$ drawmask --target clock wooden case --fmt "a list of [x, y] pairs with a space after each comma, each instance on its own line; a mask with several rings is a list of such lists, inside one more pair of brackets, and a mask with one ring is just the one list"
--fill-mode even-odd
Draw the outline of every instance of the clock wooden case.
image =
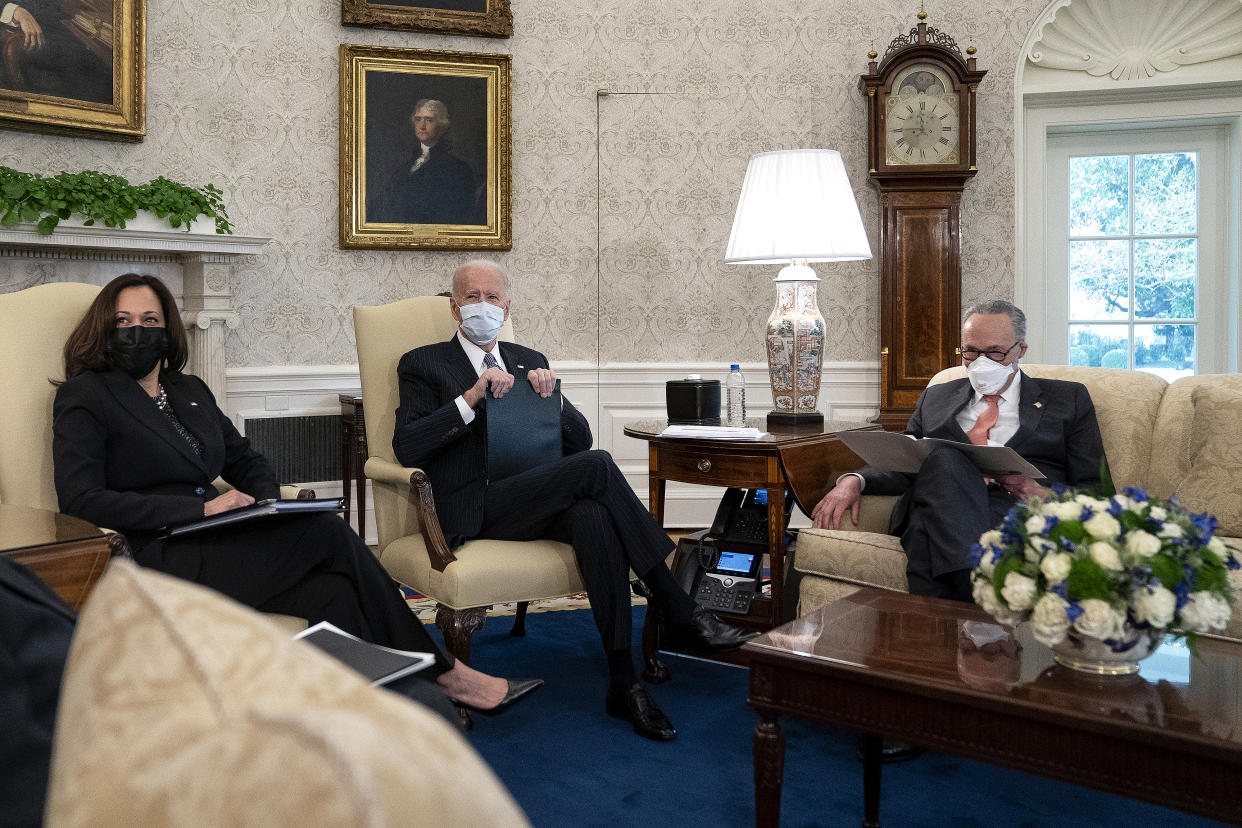
[[965, 184], [976, 172], [976, 88], [986, 73], [977, 69], [972, 45], [964, 56], [952, 37], [926, 24], [926, 13], [920, 10], [918, 26], [891, 42], [882, 60], [872, 50], [867, 74], [861, 75], [859, 87], [867, 99], [869, 175], [881, 194], [881, 407], [878, 422], [892, 431], [904, 428], [922, 390], [935, 373], [958, 362], [961, 305], [960, 202]]

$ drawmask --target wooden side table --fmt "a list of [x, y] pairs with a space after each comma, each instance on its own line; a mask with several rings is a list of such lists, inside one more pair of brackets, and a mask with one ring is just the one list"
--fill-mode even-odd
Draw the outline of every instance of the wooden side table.
[[339, 397], [342, 425], [341, 458], [344, 511], [345, 522], [349, 525], [351, 512], [351, 481], [356, 481], [357, 497], [358, 534], [365, 538], [365, 518], [366, 504], [364, 467], [368, 454], [368, 448], [365, 427], [363, 397], [358, 393], [340, 393]]
[[77, 518], [51, 511], [9, 504], [0, 504], [0, 554], [26, 566], [43, 580], [76, 611], [82, 606], [110, 558], [125, 548], [126, 540], [121, 534], [104, 534], [98, 527]]
[[[754, 598], [749, 614], [728, 616], [729, 623], [766, 631], [782, 623], [781, 613], [785, 578], [784, 514], [787, 489], [808, 513], [841, 473], [860, 468], [864, 463], [835, 436], [839, 431], [880, 428], [875, 425], [853, 421], [826, 421], [820, 425], [771, 430], [759, 441], [663, 438], [659, 435], [667, 426], [666, 420], [644, 420], [625, 424], [625, 435], [649, 441], [650, 514], [663, 526], [666, 480], [724, 487], [768, 489], [768, 550], [771, 596]], [[645, 678], [659, 682], [667, 678], [667, 670], [654, 658], [658, 619], [649, 609], [644, 625]], [[747, 425], [765, 430], [763, 419], [748, 420]]]

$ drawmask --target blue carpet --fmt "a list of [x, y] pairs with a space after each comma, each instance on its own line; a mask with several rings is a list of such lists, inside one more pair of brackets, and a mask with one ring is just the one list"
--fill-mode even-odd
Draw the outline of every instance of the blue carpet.
[[[528, 615], [526, 638], [509, 638], [510, 618], [492, 618], [472, 640], [472, 661], [480, 670], [510, 677], [543, 677], [547, 682], [533, 697], [497, 718], [478, 717], [469, 739], [504, 782], [535, 826], [753, 826], [751, 734], [758, 717], [746, 704], [748, 675], [745, 669], [668, 655], [673, 680], [649, 689], [679, 730], [675, 742], [658, 743], [640, 738], [624, 723], [606, 716], [603, 710], [606, 668], [590, 612], [581, 610]], [[927, 753], [916, 759], [883, 768], [881, 819], [886, 828], [905, 826], [987, 827], [1094, 826], [1182, 828], [1220, 824], [1149, 804], [943, 754]], [[782, 826], [859, 826], [862, 814], [862, 781], [854, 734], [782, 717], [787, 742], [781, 817]], [[645, 610], [634, 609], [636, 639]]]

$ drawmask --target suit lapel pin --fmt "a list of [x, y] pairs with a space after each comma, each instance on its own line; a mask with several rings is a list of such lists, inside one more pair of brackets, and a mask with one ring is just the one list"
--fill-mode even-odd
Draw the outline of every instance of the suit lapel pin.
[[1037, 401], [1033, 403], [1033, 404], [1035, 408], [1042, 408], [1042, 402], [1038, 401]]

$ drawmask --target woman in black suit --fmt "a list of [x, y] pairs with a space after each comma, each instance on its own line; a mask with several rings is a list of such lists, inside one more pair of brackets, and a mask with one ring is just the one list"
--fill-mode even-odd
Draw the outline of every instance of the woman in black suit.
[[[325, 620], [370, 642], [394, 648], [436, 653], [436, 665], [426, 672], [457, 704], [484, 712], [499, 712], [542, 682], [510, 681], [483, 674], [439, 651], [372, 553], [346, 523], [331, 514], [305, 514], [264, 518], [171, 539], [158, 538], [159, 530], [278, 496], [279, 486], [267, 462], [242, 438], [200, 378], [181, 373], [189, 351], [174, 298], [160, 279], [128, 273], [113, 280], [99, 294], [65, 345], [66, 380], [57, 391], [53, 414], [55, 481], [61, 511], [126, 534], [139, 563], [207, 586], [259, 610], [303, 617], [312, 623]], [[235, 488], [218, 495], [211, 482], [221, 476]]]

